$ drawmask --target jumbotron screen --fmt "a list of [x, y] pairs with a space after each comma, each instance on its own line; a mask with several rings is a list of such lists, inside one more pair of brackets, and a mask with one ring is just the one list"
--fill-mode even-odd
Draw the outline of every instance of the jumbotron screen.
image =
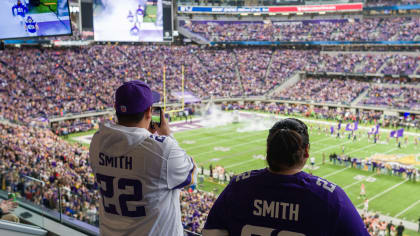
[[123, 0], [119, 1], [109, 0], [97, 0], [94, 5], [94, 14], [93, 18], [94, 24], [94, 37], [95, 41], [109, 41], [132, 42], [159, 42], [164, 40], [164, 13], [162, 0]]
[[68, 1], [66, 0], [0, 0], [0, 39], [8, 39], [34, 37], [45, 36], [70, 35], [72, 33], [69, 10]]

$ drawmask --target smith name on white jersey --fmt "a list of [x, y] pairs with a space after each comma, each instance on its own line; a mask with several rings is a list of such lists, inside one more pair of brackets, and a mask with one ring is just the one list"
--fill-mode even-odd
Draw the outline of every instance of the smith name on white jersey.
[[100, 127], [99, 131], [95, 133], [90, 146], [90, 162], [98, 184], [101, 197], [100, 216], [100, 235], [183, 235], [183, 229], [181, 221], [179, 195], [180, 189], [193, 183], [196, 179], [196, 168], [193, 161], [171, 136], [157, 136], [142, 128], [132, 127], [110, 124], [105, 124]]

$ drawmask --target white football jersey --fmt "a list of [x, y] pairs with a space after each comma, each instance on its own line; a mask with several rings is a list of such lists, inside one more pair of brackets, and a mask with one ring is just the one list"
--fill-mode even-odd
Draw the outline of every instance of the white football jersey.
[[108, 236], [127, 235], [183, 235], [183, 229], [181, 221], [180, 200], [180, 189], [196, 181], [196, 168], [193, 161], [171, 136], [159, 136], [153, 135], [146, 129], [134, 127], [129, 127], [113, 124], [100, 125], [99, 131], [93, 136], [90, 147], [90, 162], [101, 193], [101, 201], [99, 213], [100, 219], [100, 234]]

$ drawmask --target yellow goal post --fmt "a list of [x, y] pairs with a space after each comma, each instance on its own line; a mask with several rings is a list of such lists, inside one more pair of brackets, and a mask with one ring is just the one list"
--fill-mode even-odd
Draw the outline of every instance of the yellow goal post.
[[184, 91], [184, 65], [182, 65], [181, 68], [181, 91], [182, 95], [181, 100], [181, 109], [166, 111], [167, 100], [166, 87], [166, 68], [167, 67], [163, 66], [163, 108], [164, 112], [170, 114], [170, 113], [174, 113], [182, 111], [184, 111], [185, 106]]

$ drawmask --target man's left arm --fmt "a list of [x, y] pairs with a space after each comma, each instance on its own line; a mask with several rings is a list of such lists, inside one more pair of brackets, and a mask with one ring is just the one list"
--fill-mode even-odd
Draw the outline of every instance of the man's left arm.
[[173, 138], [169, 136], [168, 139], [170, 139], [170, 150], [168, 151], [167, 168], [167, 181], [169, 189], [174, 189], [181, 188], [192, 185], [197, 182], [197, 169], [195, 164], [193, 160], [178, 144]]

